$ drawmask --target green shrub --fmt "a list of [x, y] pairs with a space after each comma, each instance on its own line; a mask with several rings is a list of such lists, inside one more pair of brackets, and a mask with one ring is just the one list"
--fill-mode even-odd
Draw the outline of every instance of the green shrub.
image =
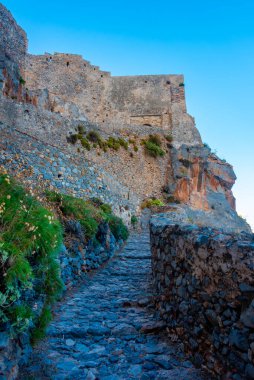
[[136, 215], [132, 215], [131, 218], [131, 224], [134, 226], [136, 226], [138, 222], [138, 217], [137, 219]]
[[44, 306], [41, 313], [36, 322], [36, 324], [32, 332], [31, 336], [32, 340], [31, 338], [33, 344], [37, 342], [39, 340], [44, 338], [46, 329], [48, 324], [51, 322], [52, 318], [52, 314], [49, 306]]
[[72, 218], [80, 222], [81, 226], [82, 226], [87, 240], [88, 240], [95, 236], [98, 228], [99, 223], [102, 219], [102, 212], [96, 208], [93, 204], [89, 202], [79, 198], [75, 198], [71, 196], [52, 192], [46, 192], [47, 199], [57, 205], [61, 211], [64, 217]]
[[102, 204], [100, 207], [101, 210], [106, 214], [110, 214], [112, 213], [112, 209], [110, 205], [108, 204]]
[[133, 148], [136, 153], [138, 150], [139, 150], [137, 146], [135, 145]]
[[119, 137], [118, 142], [120, 145], [121, 146], [126, 150], [128, 150], [128, 142], [121, 138], [120, 139]]
[[165, 138], [170, 144], [173, 140], [173, 136], [170, 134], [169, 134], [165, 136]]
[[146, 208], [159, 207], [165, 206], [165, 205], [161, 200], [157, 199], [147, 199], [142, 202], [141, 207], [142, 209]]
[[90, 131], [86, 134], [88, 135], [86, 136], [89, 141], [94, 143], [98, 143], [97, 144], [101, 141], [101, 137], [97, 131]]
[[86, 133], [85, 129], [83, 125], [79, 125], [77, 126], [78, 132], [80, 135], [84, 135]]
[[107, 143], [108, 147], [114, 150], [118, 151], [121, 145], [120, 144], [118, 140], [119, 139], [117, 139], [113, 137], [109, 137], [107, 141]]
[[179, 87], [184, 87], [185, 85], [182, 81], [179, 85]]
[[61, 225], [51, 212], [46, 209], [32, 197], [28, 195], [22, 187], [18, 185], [7, 175], [0, 175], [0, 322], [10, 322], [12, 326], [13, 331], [23, 331], [27, 328], [31, 320], [36, 323], [36, 316], [32, 314], [26, 302], [22, 297], [23, 292], [27, 289], [32, 289], [45, 295], [45, 305], [49, 305], [58, 297], [62, 290], [62, 283], [60, 277], [60, 269], [57, 260], [57, 254], [62, 241], [63, 234]]
[[148, 141], [160, 147], [162, 144], [162, 143], [161, 139], [159, 135], [149, 135], [149, 137]]
[[26, 83], [26, 82], [21, 76], [19, 80], [19, 81], [21, 85], [25, 85]]
[[91, 147], [89, 141], [85, 138], [84, 137], [80, 139], [80, 140], [82, 147], [83, 147], [87, 150], [90, 151], [91, 149]]
[[78, 139], [78, 134], [72, 134], [66, 137], [67, 141], [68, 142], [74, 145], [78, 141], [79, 137]]
[[112, 214], [107, 216], [107, 220], [109, 224], [111, 231], [116, 239], [116, 240], [120, 240], [120, 239], [124, 240], [124, 241], [128, 239], [129, 233], [128, 229], [123, 222], [122, 219]]
[[152, 142], [148, 141], [145, 144], [145, 152], [152, 157], [157, 158], [158, 156], [163, 157], [165, 154], [164, 150], [162, 149], [157, 145]]
[[10, 309], [9, 314], [10, 317], [12, 321], [12, 326], [16, 331], [21, 332], [26, 331], [32, 325], [35, 315], [30, 306], [21, 304], [21, 305], [14, 306]]
[[99, 198], [92, 198], [88, 200], [84, 200], [80, 198], [75, 198], [71, 196], [67, 195], [60, 194], [53, 192], [46, 192], [46, 196], [49, 201], [54, 203], [61, 211], [64, 218], [71, 218], [75, 220], [79, 221], [84, 231], [85, 237], [87, 241], [95, 237], [98, 227], [101, 222], [106, 221], [109, 223], [111, 230], [117, 240], [120, 239], [126, 240], [128, 236], [128, 230], [121, 219], [112, 214], [111, 206], [102, 202]]
[[144, 145], [145, 151], [147, 154], [155, 158], [160, 156], [161, 157], [165, 155], [165, 152], [161, 147], [162, 144], [161, 139], [159, 135], [150, 135], [148, 139], [146, 140], [142, 140], [141, 144]]

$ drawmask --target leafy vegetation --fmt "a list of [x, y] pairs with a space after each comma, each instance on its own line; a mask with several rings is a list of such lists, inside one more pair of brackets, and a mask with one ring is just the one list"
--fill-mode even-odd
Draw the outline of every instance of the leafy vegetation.
[[93, 130], [90, 130], [87, 134], [83, 126], [80, 125], [76, 128], [78, 129], [78, 133], [67, 136], [67, 141], [72, 144], [76, 144], [79, 140], [83, 148], [90, 151], [91, 147], [96, 148], [99, 146], [99, 148], [106, 152], [108, 151], [108, 148], [117, 151], [122, 147], [126, 150], [128, 150], [128, 141], [122, 138], [117, 138], [110, 136], [107, 140], [103, 139], [97, 131]]
[[101, 137], [97, 131], [94, 131], [92, 130], [88, 132], [86, 137], [87, 137], [88, 140], [94, 143], [99, 143], [101, 141]]
[[78, 134], [72, 134], [66, 137], [67, 141], [68, 142], [74, 145], [78, 140]]
[[128, 237], [128, 229], [124, 224], [121, 218], [115, 216], [112, 212], [111, 206], [102, 202], [96, 198], [92, 198], [89, 200], [84, 200], [80, 198], [75, 198], [71, 196], [67, 195], [60, 194], [55, 192], [47, 192], [46, 194], [48, 201], [54, 203], [55, 206], [57, 206], [61, 213], [63, 218], [71, 218], [79, 221], [83, 229], [85, 237], [87, 241], [95, 237], [98, 227], [100, 223], [106, 221], [109, 225], [113, 234], [117, 240], [121, 239], [126, 240]]
[[49, 307], [52, 302], [58, 297], [62, 290], [59, 265], [57, 261], [57, 254], [62, 241], [62, 229], [61, 225], [51, 212], [46, 209], [32, 197], [28, 195], [22, 187], [18, 185], [7, 175], [0, 175], [0, 323], [11, 323], [13, 332], [25, 330], [33, 325], [37, 328], [38, 316], [30, 307], [22, 296], [26, 291], [31, 290], [38, 291], [45, 295], [45, 307]]
[[166, 205], [159, 199], [153, 198], [151, 199], [147, 199], [142, 202], [141, 207], [142, 209], [156, 207], [161, 207]]
[[147, 154], [155, 158], [164, 156], [165, 155], [165, 151], [161, 148], [162, 143], [159, 135], [150, 135], [148, 139], [148, 140], [143, 141], [144, 146], [146, 154]]
[[[55, 217], [53, 213], [44, 207], [12, 179], [3, 173], [0, 177], [0, 324], [9, 324], [14, 334], [30, 329], [33, 342], [43, 337], [46, 326], [51, 318], [51, 305], [61, 294], [63, 286], [60, 274], [60, 269], [57, 257], [63, 238], [63, 232], [61, 224]], [[52, 192], [47, 192], [46, 197], [48, 203], [61, 213], [62, 218], [72, 218], [79, 221], [83, 229], [87, 241], [96, 235], [99, 223], [107, 221], [113, 234], [117, 240], [121, 239], [126, 240], [128, 236], [128, 230], [121, 219], [113, 214], [111, 206], [103, 203], [98, 199], [84, 200]], [[42, 309], [35, 310], [25, 295], [31, 292], [43, 296], [44, 300]]]
[[26, 83], [26, 82], [21, 76], [19, 80], [19, 81], [21, 85], [25, 85]]
[[112, 214], [107, 214], [106, 219], [106, 220], [109, 224], [111, 231], [116, 239], [117, 240], [127, 240], [129, 233], [128, 229], [123, 222], [121, 218], [116, 216]]
[[145, 144], [145, 152], [150, 156], [155, 158], [159, 157], [163, 157], [165, 154], [164, 150], [160, 148], [160, 147], [153, 143], [149, 141], [148, 140]]
[[136, 215], [132, 215], [131, 218], [131, 223], [134, 228], [137, 224], [138, 222], [138, 219]]
[[161, 139], [159, 135], [155, 134], [156, 135], [149, 135], [149, 137], [148, 141], [153, 144], [159, 147], [163, 144], [162, 143]]
[[91, 146], [88, 140], [84, 137], [83, 136], [80, 140], [82, 147], [89, 151], [90, 151], [91, 147]]
[[170, 144], [173, 140], [173, 136], [171, 134], [167, 134], [165, 137], [165, 138]]

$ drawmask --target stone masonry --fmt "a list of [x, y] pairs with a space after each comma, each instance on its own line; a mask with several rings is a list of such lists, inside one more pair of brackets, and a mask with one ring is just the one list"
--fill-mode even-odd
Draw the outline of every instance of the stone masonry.
[[46, 146], [42, 141], [20, 132], [14, 129], [0, 124], [1, 139], [0, 144], [1, 151], [0, 156], [0, 166], [16, 177], [20, 181], [24, 183], [26, 187], [32, 190], [37, 189], [40, 193], [46, 189], [52, 189], [78, 197], [88, 198], [99, 197], [102, 201], [111, 205], [116, 215], [121, 216], [128, 225], [131, 216], [136, 214], [139, 201], [137, 197], [121, 184], [113, 177], [94, 164], [91, 165], [89, 161], [83, 161], [81, 157], [76, 154], [75, 156], [69, 154], [65, 151], [48, 144]]
[[166, 218], [157, 216], [151, 219], [151, 234], [152, 262], [154, 283], [157, 294], [157, 305], [162, 317], [166, 321], [171, 332], [177, 335], [185, 345], [186, 352], [191, 352], [195, 364], [200, 367], [204, 365], [220, 379], [224, 378], [237, 379], [254, 379], [254, 373], [254, 235], [244, 233], [237, 235], [230, 233], [224, 233], [222, 229], [200, 227], [178, 220], [177, 214], [171, 211]]
[[[182, 75], [151, 75], [124, 77], [113, 77], [107, 72], [102, 71], [78, 55], [56, 53], [37, 56], [27, 54], [27, 40], [25, 34], [5, 8], [1, 5], [1, 20], [5, 33], [2, 37], [2, 62], [0, 72], [2, 76], [0, 100], [0, 119], [4, 124], [42, 141], [46, 145], [51, 142], [57, 148], [63, 149], [71, 155], [79, 153], [80, 160], [89, 161], [89, 165], [97, 167], [123, 185], [123, 191], [130, 197], [138, 196], [140, 205], [146, 197], [173, 198], [197, 208], [210, 209], [215, 205], [229, 205], [234, 209], [234, 200], [231, 189], [235, 179], [232, 169], [229, 165], [215, 158], [203, 147], [199, 133], [195, 127], [193, 118], [186, 111], [184, 87], [184, 79]], [[134, 139], [138, 149], [134, 152], [133, 147], [126, 151], [122, 149], [118, 152], [102, 152], [97, 149], [86, 151], [80, 145], [74, 146], [67, 143], [67, 136], [76, 132], [79, 125], [85, 126], [87, 131], [97, 130], [103, 138], [117, 137]], [[166, 153], [164, 157], [155, 159], [145, 154], [142, 145], [142, 139], [146, 139], [150, 133], [173, 137], [169, 145], [163, 144], [163, 148]], [[16, 46], [16, 53], [9, 54], [10, 46]], [[95, 186], [100, 187], [99, 181]]]
[[110, 260], [108, 265], [97, 272], [94, 276], [87, 279], [75, 292], [69, 292], [64, 301], [59, 302], [55, 309], [55, 318], [48, 329], [47, 337], [36, 347], [27, 366], [20, 372], [19, 380], [32, 378], [38, 380], [48, 379], [113, 380], [129, 379], [150, 380], [200, 380], [204, 379], [202, 371], [195, 368], [183, 352], [180, 344], [175, 344], [167, 335], [165, 323], [160, 321], [153, 306], [152, 297], [153, 291], [150, 285], [151, 268], [149, 238], [146, 230], [140, 235], [133, 235], [120, 253]]
[[[87, 119], [91, 122], [103, 125], [106, 129], [108, 125], [139, 125], [156, 126], [169, 131], [177, 139], [179, 129], [187, 134], [192, 134], [191, 142], [200, 143], [200, 137], [194, 126], [194, 121], [186, 112], [185, 96], [183, 83], [184, 79], [182, 75], [166, 75], [118, 77], [113, 77], [107, 72], [100, 71], [98, 67], [92, 65], [87, 61], [83, 60], [81, 56], [77, 55], [55, 53], [51, 55], [34, 56], [28, 55], [26, 61], [26, 86], [32, 91], [48, 89], [51, 111], [58, 112], [66, 116], [82, 119]], [[182, 142], [189, 143], [188, 135], [184, 140], [182, 135]]]

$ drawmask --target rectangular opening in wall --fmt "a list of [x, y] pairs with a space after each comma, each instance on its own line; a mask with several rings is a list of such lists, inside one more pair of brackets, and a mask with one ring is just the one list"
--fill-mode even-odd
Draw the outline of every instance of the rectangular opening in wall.
[[130, 124], [133, 125], [140, 125], [149, 126], [162, 127], [162, 116], [160, 115], [140, 115], [136, 116], [131, 116], [130, 119]]

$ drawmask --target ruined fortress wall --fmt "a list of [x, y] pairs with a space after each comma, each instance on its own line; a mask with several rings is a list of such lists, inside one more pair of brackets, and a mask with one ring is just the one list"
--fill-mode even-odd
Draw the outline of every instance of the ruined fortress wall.
[[184, 80], [183, 75], [143, 75], [141, 76], [117, 76], [111, 78], [111, 101], [119, 111], [127, 110], [132, 116], [147, 115], [161, 115], [164, 113], [172, 113], [172, 103], [179, 104], [180, 112], [186, 112], [185, 98], [184, 91], [184, 86], [179, 86]]
[[79, 118], [86, 118], [91, 122], [102, 124], [106, 128], [108, 124], [149, 125], [160, 127], [171, 130], [181, 114], [186, 114], [185, 96], [182, 75], [153, 75], [118, 77], [111, 77], [109, 73], [100, 70], [78, 55], [56, 53], [52, 55], [48, 54], [37, 56], [28, 55], [26, 61], [26, 85], [30, 90], [47, 89], [51, 100], [51, 111], [58, 112], [64, 115]]
[[87, 118], [91, 121], [95, 122], [99, 122], [104, 110], [104, 91], [108, 81], [109, 73], [100, 71], [98, 67], [92, 65], [87, 61], [83, 60], [81, 56], [69, 54], [60, 54], [56, 53], [52, 55], [47, 54], [38, 56], [28, 55], [26, 59], [26, 76], [25, 74], [26, 85], [30, 90], [47, 89], [49, 93], [51, 104], [51, 110], [62, 114], [68, 116], [79, 118]]
[[19, 27], [13, 18], [10, 12], [0, 3], [0, 58], [3, 59], [3, 56], [8, 59], [16, 63], [21, 67], [25, 66], [24, 65], [25, 57], [27, 49], [27, 38], [26, 34], [23, 29]]
[[[172, 113], [174, 111], [171, 104], [176, 103], [180, 112], [186, 112], [184, 91], [184, 87], [178, 85], [183, 83], [183, 76], [179, 75], [145, 75], [143, 76], [128, 76], [112, 77], [109, 89], [108, 97], [114, 109], [124, 114], [129, 118], [125, 120], [127, 124], [152, 125], [168, 129], [172, 129]], [[176, 94], [178, 88], [178, 97]]]

